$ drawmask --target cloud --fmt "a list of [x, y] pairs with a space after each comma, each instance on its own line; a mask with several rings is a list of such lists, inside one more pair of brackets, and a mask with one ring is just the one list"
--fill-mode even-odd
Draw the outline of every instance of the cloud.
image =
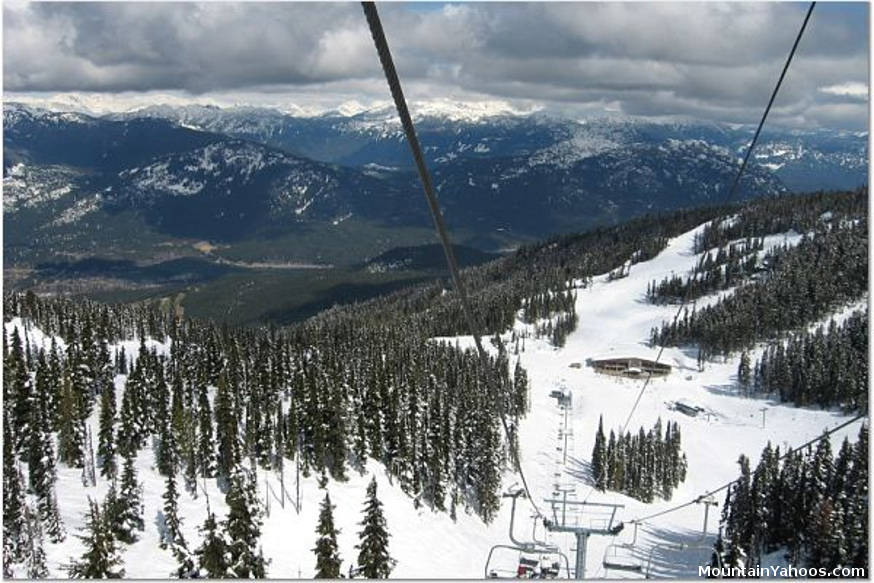
[[869, 87], [862, 83], [852, 82], [845, 83], [818, 88], [821, 92], [832, 95], [851, 97], [857, 99], [867, 100], [869, 91]]
[[[381, 3], [380, 12], [405, 89], [412, 98], [455, 97], [533, 101], [588, 111], [599, 107], [646, 115], [686, 114], [730, 121], [754, 121], [768, 97], [808, 5], [799, 3], [548, 3], [483, 3], [430, 5], [428, 11], [408, 4]], [[378, 61], [358, 3], [14, 3], [4, 4], [4, 86], [10, 92], [173, 92], [204, 97], [228, 92], [286, 94], [301, 100], [323, 101], [332, 90], [339, 100], [357, 99], [363, 102], [387, 98]], [[777, 103], [787, 123], [832, 123], [865, 127], [868, 78], [867, 4], [819, 3]]]

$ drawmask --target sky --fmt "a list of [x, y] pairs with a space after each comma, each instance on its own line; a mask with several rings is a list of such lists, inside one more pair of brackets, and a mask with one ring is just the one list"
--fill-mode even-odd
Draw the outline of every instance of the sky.
[[[757, 123], [803, 19], [807, 3], [713, 2], [651, 3], [586, 2], [440, 3], [422, 4], [403, 2], [377, 4], [405, 92], [412, 102], [437, 98], [464, 101], [502, 101], [519, 108], [549, 108], [576, 115], [610, 112], [646, 116], [682, 116], [733, 123]], [[73, 94], [108, 104], [155, 102], [243, 103], [320, 109], [352, 101], [365, 106], [390, 99], [359, 3], [211, 2], [27, 3], [3, 2], [3, 79], [5, 99]], [[770, 119], [778, 125], [864, 130], [868, 128], [869, 40], [867, 3], [818, 3]]]

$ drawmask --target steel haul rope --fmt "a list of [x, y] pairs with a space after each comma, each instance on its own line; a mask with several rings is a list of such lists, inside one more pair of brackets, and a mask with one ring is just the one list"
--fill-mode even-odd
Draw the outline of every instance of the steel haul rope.
[[[741, 165], [722, 204], [728, 203], [733, 196], [744, 172], [751, 154], [754, 148], [790, 65], [817, 2], [813, 1], [810, 5], [777, 81], [752, 140], [747, 149]], [[623, 426], [622, 433], [624, 435], [631, 419], [639, 404], [652, 376], [650, 371]], [[688, 303], [691, 293], [692, 286], [689, 285], [682, 301], [672, 320], [673, 325], [676, 325], [680, 315]], [[654, 362], [659, 363], [666, 345], [662, 344]]]
[[[762, 129], [778, 93], [814, 9], [817, 1], [813, 1], [810, 5], [787, 58], [761, 118], [756, 131], [747, 149], [741, 165], [722, 203], [728, 203], [733, 196], [744, 172], [751, 154], [756, 144]], [[651, 370], [645, 378], [634, 403], [622, 427], [621, 435], [625, 434], [629, 424], [652, 378]], [[690, 299], [692, 286], [689, 285], [679, 306], [672, 319], [672, 325], [676, 325], [679, 318]], [[666, 347], [664, 342], [660, 347], [655, 360], [656, 365], [660, 362]], [[592, 486], [583, 500], [587, 500], [594, 491]]]
[[[701, 500], [728, 488], [741, 479], [736, 477], [736, 479], [703, 494], [690, 501], [650, 515], [629, 521], [631, 523], [642, 523], [661, 516], [668, 514], [697, 503]], [[867, 417], [866, 415], [860, 414], [851, 419], [846, 421], [831, 429], [823, 432], [823, 434], [802, 444], [794, 449], [789, 449], [780, 456], [776, 458], [776, 461], [781, 461], [788, 457], [794, 451], [800, 451], [828, 437], [834, 433], [854, 423], [859, 420]]]
[[[482, 344], [479, 322], [470, 308], [468, 295], [461, 279], [456, 259], [427, 167], [415, 130], [379, 16], [374, 2], [361, 2], [402, 126], [413, 156], [431, 215], [441, 243], [454, 287], [461, 303], [463, 312], [480, 358], [484, 363], [488, 361], [488, 356]], [[514, 464], [522, 482], [526, 495], [538, 516], [543, 516], [531, 494], [521, 464], [518, 449], [518, 443], [514, 443], [513, 434], [507, 421], [503, 406], [503, 399], [501, 395], [495, 395], [502, 426], [507, 438]], [[504, 343], [498, 335], [499, 342]]]

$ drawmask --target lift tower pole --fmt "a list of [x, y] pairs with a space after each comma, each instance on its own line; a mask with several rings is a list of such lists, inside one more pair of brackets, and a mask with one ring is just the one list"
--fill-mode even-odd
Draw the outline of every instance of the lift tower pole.
[[[581, 581], [585, 577], [588, 536], [595, 535], [616, 536], [624, 529], [624, 524], [620, 522], [614, 525], [616, 511], [625, 506], [620, 504], [590, 502], [570, 500], [565, 496], [561, 499], [549, 498], [544, 501], [550, 504], [553, 516], [552, 520], [544, 518], [544, 525], [550, 532], [570, 533], [575, 536], [576, 548], [574, 578]], [[580, 520], [580, 513], [573, 510], [583, 511], [601, 508], [605, 510], [605, 518], [590, 518], [588, 526], [582, 524]]]

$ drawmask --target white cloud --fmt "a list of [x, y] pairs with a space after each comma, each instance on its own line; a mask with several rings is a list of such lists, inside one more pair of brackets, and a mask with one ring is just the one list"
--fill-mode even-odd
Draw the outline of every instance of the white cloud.
[[819, 87], [819, 91], [825, 93], [833, 95], [849, 97], [866, 100], [868, 99], [869, 91], [869, 87], [865, 84], [857, 82], [848, 82], [845, 83], [823, 87]]

